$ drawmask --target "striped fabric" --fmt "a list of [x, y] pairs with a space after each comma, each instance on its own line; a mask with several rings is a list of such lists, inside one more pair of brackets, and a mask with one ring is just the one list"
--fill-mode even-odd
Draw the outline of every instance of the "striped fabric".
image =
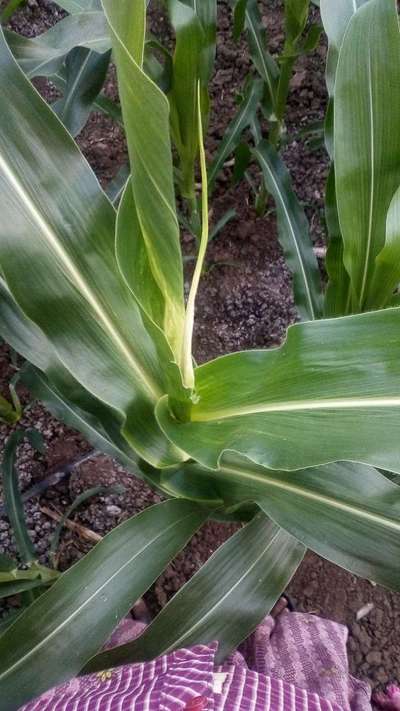
[[340, 706], [287, 683], [238, 666], [221, 667], [215, 674], [214, 658], [217, 644], [200, 646], [178, 651], [148, 663], [131, 665], [74, 680], [43, 695], [35, 701], [23, 707], [23, 711], [200, 711], [323, 711], [342, 711]]
[[[71, 680], [22, 707], [20, 711], [280, 711], [371, 711], [369, 686], [349, 676], [346, 650], [347, 630], [340, 625], [314, 616], [296, 613], [283, 613], [275, 620], [268, 616], [246, 642], [219, 667], [214, 663], [218, 644], [201, 645], [176, 651], [148, 663], [128, 665]], [[144, 626], [131, 621], [122, 624], [119, 631], [110, 641], [111, 645], [125, 642], [141, 633]]]
[[252, 711], [342, 711], [340, 706], [305, 690], [297, 688], [293, 685], [278, 679], [273, 679], [260, 673], [236, 666], [230, 666], [221, 694], [216, 694], [214, 711], [237, 711], [241, 710]]
[[208, 646], [199, 645], [190, 649], [178, 650], [148, 663], [127, 665], [111, 670], [74, 679], [45, 693], [35, 701], [23, 706], [21, 711], [132, 711], [176, 711], [190, 708], [190, 702], [199, 698], [204, 700], [203, 709], [214, 709], [213, 687], [214, 658], [217, 647], [216, 643]]

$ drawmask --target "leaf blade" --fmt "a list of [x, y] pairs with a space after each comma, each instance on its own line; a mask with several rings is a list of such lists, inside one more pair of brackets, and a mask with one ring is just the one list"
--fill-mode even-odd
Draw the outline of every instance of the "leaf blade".
[[[153, 340], [144, 323], [144, 315], [121, 279], [115, 262], [114, 243], [115, 213], [92, 172], [69, 135], [18, 68], [0, 35], [0, 74], [6, 97], [0, 123], [0, 160], [1, 208], [11, 229], [0, 229], [0, 259], [8, 288], [23, 312], [45, 333], [63, 364], [85, 388], [117, 412], [124, 421], [130, 441], [154, 461], [170, 461], [171, 451], [155, 422], [153, 413], [154, 403], [162, 391], [167, 389], [159, 359], [170, 362], [169, 350], [161, 331]], [[175, 386], [179, 389], [179, 374], [175, 372]], [[31, 240], [25, 240], [26, 228], [31, 233]], [[24, 281], [19, 278], [22, 269], [25, 275]]]
[[100, 11], [90, 11], [71, 15], [61, 20], [49, 30], [34, 38], [28, 38], [10, 31], [6, 31], [7, 42], [22, 70], [31, 78], [37, 76], [49, 76], [59, 70], [67, 54], [76, 47], [86, 47], [100, 53], [106, 52], [110, 49], [111, 41], [104, 13]]
[[111, 51], [101, 54], [83, 47], [76, 47], [67, 55], [65, 63], [66, 75], [66, 83], [63, 98], [52, 104], [52, 108], [57, 114], [70, 133], [75, 136], [81, 131], [85, 124], [93, 107], [93, 103], [103, 87], [110, 61]]
[[251, 123], [256, 113], [260, 101], [262, 97], [262, 81], [253, 80], [246, 91], [242, 102], [236, 114], [227, 128], [210, 167], [208, 171], [208, 181], [210, 190], [213, 190], [217, 175], [223, 166], [226, 159], [235, 151], [241, 140], [242, 133]]
[[[170, 601], [139, 639], [120, 648], [103, 653], [91, 660], [85, 671], [95, 671], [112, 665], [150, 659], [178, 648], [199, 643], [206, 644], [215, 640], [220, 642], [218, 657], [220, 661], [243, 641], [272, 608], [294, 573], [306, 550], [288, 534], [267, 519], [265, 515], [259, 513], [252, 522], [232, 536], [227, 543], [223, 544], [184, 587]], [[220, 580], [218, 586], [209, 585], [216, 577]], [[232, 615], [232, 609], [238, 614]]]
[[400, 576], [397, 563], [398, 557], [400, 522], [400, 488], [389, 481], [386, 477], [371, 467], [340, 462], [316, 469], [311, 469], [288, 473], [268, 470], [232, 453], [228, 453], [223, 456], [218, 472], [212, 473], [194, 465], [185, 465], [186, 475], [202, 477], [206, 480], [210, 479], [221, 495], [225, 495], [225, 505], [255, 500], [268, 516], [306, 546], [322, 556], [360, 576], [377, 582], [393, 589], [400, 589]]
[[301, 317], [306, 320], [312, 320], [321, 316], [322, 310], [322, 298], [320, 276], [317, 261], [314, 254], [307, 219], [292, 188], [288, 171], [276, 150], [265, 139], [257, 144], [253, 152], [261, 167], [267, 189], [272, 195], [275, 201], [278, 216], [279, 240], [283, 248], [286, 260], [293, 275], [293, 286], [296, 305]]
[[15, 465], [17, 449], [26, 436], [29, 439], [32, 446], [39, 451], [43, 451], [43, 444], [40, 433], [34, 430], [17, 430], [10, 435], [5, 445], [2, 463], [2, 476], [4, 495], [4, 501], [6, 512], [10, 522], [20, 556], [23, 563], [29, 566], [38, 558], [26, 524], [24, 508], [19, 486], [17, 469]]
[[[184, 448], [188, 455], [207, 467], [217, 468], [222, 453], [226, 450], [235, 451], [268, 468], [291, 471], [341, 460], [361, 462], [394, 472], [399, 471], [398, 426], [400, 415], [400, 397], [398, 393], [398, 379], [400, 375], [400, 309], [387, 309], [382, 311], [335, 319], [297, 324], [289, 328], [287, 342], [280, 348], [267, 351], [250, 351], [221, 357], [196, 369], [196, 390], [199, 400], [192, 406], [190, 422], [178, 423], [169, 415], [167, 399], [163, 398], [158, 404], [157, 415], [160, 425], [175, 444]], [[320, 439], [321, 426], [325, 432], [323, 448]], [[359, 356], [360, 350], [364, 355], [361, 363]]]
[[[396, 156], [400, 153], [400, 137], [397, 129], [400, 119], [400, 91], [397, 80], [397, 67], [400, 61], [400, 37], [396, 4], [390, 0], [379, 1], [372, 0], [360, 8], [350, 21], [340, 52], [336, 75], [334, 110], [334, 154], [338, 211], [344, 245], [344, 261], [351, 280], [353, 299], [353, 311], [376, 308], [376, 295], [370, 291], [375, 268], [375, 259], [384, 246], [386, 215], [392, 198], [400, 183], [400, 170]], [[384, 105], [391, 106], [389, 111], [381, 112]]]
[[124, 0], [117, 5], [109, 0], [104, 0], [103, 4], [111, 30], [119, 80], [119, 87], [132, 171], [131, 182], [137, 214], [153, 275], [165, 300], [164, 329], [178, 364], [180, 359], [184, 313], [183, 286], [183, 272], [174, 192], [171, 148], [169, 134], [169, 103], [161, 91], [144, 73], [142, 67], [144, 50], [145, 4], [143, 0], [133, 4]]
[[[172, 557], [176, 554], [207, 516], [204, 510], [182, 501], [169, 501], [150, 508], [119, 526], [110, 533], [84, 558], [58, 579], [52, 588], [35, 601], [0, 638], [1, 659], [0, 664], [0, 680], [5, 711], [10, 711], [52, 686], [77, 674], [85, 663], [106, 640], [119, 620], [125, 615], [136, 600], [150, 585]], [[66, 639], [71, 653], [65, 654]], [[85, 628], [91, 634], [82, 634]], [[155, 555], [150, 556], [153, 548]]]

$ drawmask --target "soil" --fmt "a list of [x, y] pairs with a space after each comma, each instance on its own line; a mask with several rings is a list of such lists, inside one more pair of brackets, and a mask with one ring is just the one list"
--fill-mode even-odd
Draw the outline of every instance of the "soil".
[[[199, 363], [238, 349], [275, 346], [282, 342], [288, 325], [296, 320], [290, 278], [277, 238], [276, 222], [273, 212], [257, 218], [252, 197], [246, 184], [232, 185], [231, 167], [227, 167], [219, 178], [211, 203], [214, 224], [227, 209], [235, 208], [237, 215], [211, 243], [207, 259], [208, 269], [202, 280], [198, 299], [194, 353]], [[309, 552], [288, 589], [298, 609], [331, 618], [348, 626], [350, 667], [352, 672], [375, 687], [394, 681], [400, 682], [400, 640], [396, 631], [400, 623], [400, 596], [354, 576]], [[72, 520], [102, 536], [117, 524], [161, 499], [145, 484], [108, 457], [97, 453], [41, 496], [29, 500], [25, 507], [28, 525], [42, 562], [46, 563], [50, 538], [56, 524], [42, 509], [63, 513], [79, 493], [98, 484], [111, 485], [117, 482], [125, 487], [124, 494], [104, 494], [90, 499], [73, 514]], [[291, 172], [295, 189], [307, 212], [314, 242], [319, 246], [324, 245], [323, 199], [327, 160], [323, 150], [313, 151], [299, 133], [300, 128], [323, 118], [326, 104], [324, 73], [326, 47], [324, 41], [317, 50], [298, 62], [289, 100], [285, 160]], [[81, 436], [50, 416], [39, 403], [30, 402], [28, 393], [21, 392], [25, 410], [18, 427], [34, 427], [42, 432], [46, 445], [46, 455], [35, 454], [27, 442], [19, 448], [20, 489], [26, 490], [91, 449]], [[219, 31], [216, 71], [211, 88], [213, 111], [207, 141], [207, 155], [211, 157], [235, 110], [236, 95], [250, 67], [244, 40], [235, 45], [230, 36], [230, 12], [226, 0], [219, 0]], [[148, 605], [154, 614], [234, 531], [234, 526], [208, 522], [194, 537], [188, 546], [169, 566], [146, 596]], [[123, 133], [111, 120], [94, 112], [77, 140], [104, 187], [128, 159]], [[13, 16], [10, 28], [30, 36], [38, 34], [61, 18], [64, 13], [47, 0], [28, 0], [27, 5]], [[262, 0], [263, 20], [269, 32], [271, 49], [278, 52], [283, 42], [281, 3], [277, 0]], [[59, 568], [65, 569], [89, 550], [91, 544], [80, 535], [66, 529], [63, 534], [59, 554]], [[0, 349], [0, 390], [7, 397], [7, 384], [15, 371], [8, 347], [4, 344]], [[6, 517], [0, 515], [0, 551], [15, 555], [14, 543]], [[166, 36], [169, 30], [158, 7], [151, 14], [155, 34]], [[48, 82], [38, 81], [37, 86], [51, 102], [56, 94]], [[107, 94], [116, 98], [115, 74], [111, 71], [106, 88]], [[189, 235], [183, 235], [184, 254], [190, 254], [195, 247]], [[1, 425], [0, 441], [4, 442], [12, 429]]]

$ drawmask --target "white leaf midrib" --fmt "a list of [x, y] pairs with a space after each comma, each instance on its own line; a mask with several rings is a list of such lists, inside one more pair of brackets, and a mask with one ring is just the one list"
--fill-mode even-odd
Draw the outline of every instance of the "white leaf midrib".
[[70, 280], [75, 286], [81, 295], [85, 299], [99, 319], [108, 335], [117, 347], [134, 371], [139, 380], [153, 398], [159, 397], [161, 393], [156, 383], [152, 383], [148, 375], [143, 369], [105, 311], [94, 292], [84, 280], [53, 229], [46, 221], [29, 194], [23, 184], [15, 174], [11, 167], [0, 152], [0, 169], [11, 186], [17, 194], [44, 238], [58, 257], [66, 271]]
[[[381, 514], [373, 513], [363, 508], [358, 508], [350, 504], [324, 494], [314, 493], [302, 487], [293, 484], [289, 484], [270, 477], [267, 473], [262, 475], [240, 468], [222, 465], [221, 470], [241, 478], [243, 482], [249, 479], [254, 481], [260, 484], [276, 488], [288, 494], [293, 494], [309, 500], [325, 504], [330, 507], [369, 521], [376, 524], [385, 526], [394, 530], [400, 533], [400, 521], [396, 521]], [[256, 499], [261, 500], [261, 496], [255, 496]]]
[[290, 401], [274, 403], [261, 403], [257, 404], [240, 406], [217, 410], [208, 410], [204, 412], [198, 411], [194, 408], [192, 412], [192, 422], [208, 422], [208, 421], [229, 419], [235, 417], [258, 414], [270, 414], [282, 412], [312, 411], [325, 410], [364, 409], [396, 408], [400, 407], [400, 396], [392, 396], [388, 397], [360, 397], [338, 398], [315, 400], [308, 400]]
[[367, 286], [367, 281], [372, 245], [373, 222], [375, 202], [375, 132], [374, 109], [374, 100], [372, 86], [372, 76], [371, 53], [369, 50], [368, 59], [368, 111], [370, 134], [370, 158], [371, 162], [370, 183], [369, 208], [368, 226], [367, 241], [364, 259], [365, 259], [359, 300], [360, 308], [364, 303], [364, 298]]

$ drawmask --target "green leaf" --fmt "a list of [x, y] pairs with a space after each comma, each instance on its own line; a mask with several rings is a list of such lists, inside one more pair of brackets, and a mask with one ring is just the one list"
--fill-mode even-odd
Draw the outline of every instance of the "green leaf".
[[0, 573], [6, 572], [7, 573], [15, 569], [17, 564], [14, 560], [2, 553], [0, 553]]
[[144, 315], [120, 276], [114, 253], [115, 211], [98, 184], [97, 180], [70, 136], [20, 71], [0, 35], [0, 81], [5, 90], [0, 122], [0, 205], [4, 220], [0, 233], [0, 261], [8, 288], [23, 313], [40, 328], [51, 343], [63, 365], [83, 387], [113, 410], [115, 416], [123, 423], [125, 436], [134, 448], [154, 464], [173, 463], [182, 457], [162, 435], [154, 419], [154, 404], [163, 392], [181, 389], [179, 371], [173, 366], [169, 347], [159, 329], [150, 335], [151, 323], [144, 324]]
[[63, 98], [52, 104], [52, 108], [57, 114], [69, 132], [75, 136], [81, 131], [85, 124], [93, 107], [93, 103], [103, 86], [106, 77], [111, 55], [111, 51], [101, 54], [83, 47], [76, 47], [67, 56], [65, 64], [66, 70], [66, 85]]
[[57, 4], [66, 11], [71, 14], [79, 13], [96, 9], [101, 9], [101, 4], [100, 0], [57, 0]]
[[[123, 422], [113, 411], [83, 388], [63, 366], [57, 357], [53, 348], [41, 330], [25, 316], [11, 295], [4, 281], [0, 278], [0, 332], [3, 338], [19, 353], [27, 360], [29, 359], [36, 367], [26, 364], [20, 372], [21, 380], [36, 398], [42, 401], [53, 414], [70, 426], [81, 431], [94, 446], [118, 459], [130, 468], [135, 466], [135, 454], [120, 433]], [[52, 376], [56, 383], [50, 383], [40, 370]]]
[[213, 73], [215, 60], [216, 48], [216, 44], [217, 4], [217, 0], [204, 0], [200, 3], [195, 0], [165, 0], [171, 6], [180, 4], [190, 8], [194, 11], [200, 23], [202, 31], [202, 48], [200, 60], [200, 76], [203, 86], [207, 87]]
[[[329, 277], [329, 281], [325, 301], [325, 316], [342, 316], [350, 312], [351, 299], [350, 279], [343, 262], [343, 243], [337, 211], [334, 169], [332, 165], [328, 179], [325, 198], [325, 213], [329, 236], [328, 248], [326, 258], [326, 267]], [[340, 0], [333, 5], [329, 0], [322, 0], [321, 7], [321, 16], [328, 39], [329, 44], [326, 69], [326, 82], [330, 98], [325, 121], [325, 144], [331, 160], [333, 160], [333, 108], [334, 90], [339, 53], [347, 27], [353, 15], [367, 0]]]
[[250, 52], [252, 60], [256, 69], [265, 85], [269, 102], [272, 108], [272, 113], [275, 103], [275, 97], [279, 75], [279, 69], [274, 59], [267, 49], [267, 35], [260, 14], [257, 0], [248, 0], [245, 13], [246, 19], [246, 26]]
[[0, 583], [5, 583], [31, 580], [35, 581], [40, 577], [42, 580], [42, 584], [53, 582], [58, 577], [59, 573], [39, 564], [36, 561], [27, 568], [21, 569], [17, 569], [17, 564], [14, 560], [13, 565], [13, 569], [6, 572], [0, 572]]
[[[349, 276], [343, 262], [343, 252], [344, 246], [337, 211], [334, 169], [332, 164], [327, 183], [325, 201], [325, 216], [328, 228], [329, 238], [326, 260], [326, 267], [329, 277], [324, 307], [326, 317], [346, 315], [351, 309], [351, 289]], [[353, 15], [366, 0], [340, 0], [334, 5], [328, 0], [322, 0], [321, 9], [321, 15], [329, 43], [326, 70], [326, 82], [330, 98], [325, 119], [325, 144], [330, 157], [333, 162], [334, 127], [333, 122], [333, 113], [334, 89], [339, 53], [347, 27]]]
[[28, 38], [10, 31], [6, 32], [7, 41], [16, 59], [23, 70], [29, 77], [42, 76], [50, 76], [59, 70], [67, 54], [75, 47], [85, 47], [100, 53], [107, 52], [110, 48], [111, 42], [106, 20], [103, 12], [93, 11], [71, 15], [63, 19], [46, 32], [34, 38]]
[[258, 350], [228, 355], [201, 366], [195, 371], [198, 402], [192, 406], [191, 422], [179, 423], [170, 416], [166, 397], [158, 404], [157, 414], [160, 425], [175, 444], [183, 447], [189, 456], [208, 467], [217, 468], [221, 454], [226, 450], [235, 451], [268, 468], [291, 471], [336, 461], [357, 461], [395, 472], [400, 472], [398, 427], [400, 423], [400, 398], [397, 393], [400, 374], [400, 309], [387, 309], [382, 311], [336, 319], [298, 324], [289, 328], [287, 341], [282, 347], [268, 351]]
[[18, 8], [26, 0], [10, 0], [6, 1], [6, 3], [2, 10], [0, 14], [0, 23], [6, 23], [11, 17]]
[[395, 0], [372, 0], [360, 8], [350, 21], [340, 52], [335, 85], [334, 117], [336, 190], [339, 217], [344, 245], [344, 263], [350, 276], [354, 311], [380, 307], [388, 285], [382, 283], [380, 291], [375, 279], [375, 261], [385, 244], [386, 217], [392, 198], [400, 183], [400, 165], [397, 158], [400, 152], [400, 90], [397, 71], [400, 61], [400, 34]]
[[266, 188], [274, 199], [277, 208], [279, 237], [287, 263], [293, 275], [293, 286], [296, 306], [302, 319], [311, 320], [320, 317], [322, 309], [322, 296], [319, 269], [313, 250], [307, 218], [292, 188], [289, 174], [277, 151], [266, 140], [262, 140], [256, 147], [253, 152], [262, 170]]
[[78, 673], [91, 656], [96, 653], [137, 599], [141, 596], [207, 517], [207, 512], [193, 504], [183, 501], [168, 501], [152, 507], [120, 525], [95, 546], [93, 550], [60, 577], [54, 585], [30, 606], [0, 638], [0, 684], [4, 711], [13, 711], [21, 705], [49, 688], [70, 678]]
[[19, 430], [12, 433], [7, 440], [5, 445], [2, 463], [2, 477], [5, 509], [11, 525], [19, 554], [23, 563], [29, 565], [37, 558], [36, 552], [28, 532], [22, 499], [19, 488], [18, 473], [15, 464], [17, 448], [26, 437], [32, 446], [39, 452], [43, 452], [43, 440], [39, 432], [35, 430]]
[[352, 464], [338, 463], [313, 471], [300, 472], [295, 475], [283, 473], [277, 477], [278, 484], [274, 491], [269, 490], [266, 497], [257, 501], [265, 512], [299, 540], [322, 556], [360, 576], [369, 579], [396, 590], [400, 590], [400, 573], [398, 564], [400, 521], [400, 489], [373, 468]]
[[248, 86], [242, 101], [236, 114], [226, 130], [223, 138], [214, 157], [211, 165], [208, 171], [208, 178], [209, 190], [213, 189], [218, 174], [227, 158], [233, 153], [241, 142], [243, 132], [251, 123], [256, 113], [260, 101], [262, 97], [263, 87], [261, 80], [252, 80]]
[[163, 328], [165, 312], [165, 300], [153, 275], [146, 246], [140, 224], [134, 198], [130, 180], [127, 181], [118, 209], [116, 232], [116, 256], [119, 269], [128, 287], [135, 296], [150, 319], [161, 328]]
[[343, 242], [341, 234], [337, 209], [335, 183], [334, 164], [332, 163], [326, 184], [325, 203], [325, 217], [329, 236], [329, 240], [325, 264], [329, 279], [325, 295], [324, 308], [324, 314], [327, 318], [349, 314], [351, 299], [350, 280], [343, 261]]
[[228, 223], [237, 216], [236, 210], [230, 207], [221, 217], [217, 222], [212, 228], [210, 232], [208, 241], [210, 242], [217, 237], [219, 233], [223, 230]]
[[15, 424], [20, 419], [21, 413], [14, 409], [13, 405], [5, 398], [0, 394], [0, 421], [11, 425]]
[[46, 371], [51, 365], [53, 359], [55, 363], [57, 359], [51, 345], [39, 327], [25, 315], [16, 302], [11, 293], [4, 279], [0, 277], [0, 333], [6, 342], [10, 344], [12, 348], [24, 357], [24, 359], [29, 360], [39, 368]]
[[299, 50], [302, 53], [311, 53], [316, 49], [319, 44], [321, 36], [323, 30], [322, 26], [316, 24], [312, 24], [309, 29], [306, 35], [302, 41]]
[[232, 178], [233, 184], [236, 184], [242, 180], [245, 176], [251, 162], [251, 149], [247, 143], [243, 142], [236, 147], [235, 153], [235, 161], [233, 170], [233, 174]]
[[[170, 91], [172, 85], [173, 65], [173, 58], [171, 52], [159, 41], [154, 36], [147, 33], [145, 44], [143, 63], [143, 69], [146, 75], [166, 94]], [[159, 61], [160, 55], [163, 61]]]
[[400, 540], [400, 488], [372, 467], [348, 463], [338, 463], [315, 469], [309, 469], [289, 473], [269, 470], [233, 453], [228, 453], [223, 456], [217, 473], [202, 469], [197, 464], [186, 464], [181, 472], [188, 478], [202, 479], [225, 499], [225, 507], [247, 501], [256, 501], [266, 514], [305, 545], [324, 557], [356, 574], [396, 590], [400, 589], [400, 573], [398, 563]]
[[178, 222], [176, 213], [169, 128], [169, 105], [167, 99], [156, 85], [143, 73], [142, 66], [144, 49], [145, 7], [143, 0], [132, 4], [127, 0], [122, 0], [117, 4], [109, 0], [105, 0], [104, 4], [112, 35], [119, 82], [119, 90], [126, 131], [132, 173], [131, 182], [137, 215], [153, 276], [163, 296], [165, 303], [164, 330], [175, 356], [176, 362], [180, 362], [184, 316], [183, 275]]
[[[50, 583], [44, 583], [42, 580], [39, 579], [35, 580], [15, 580], [12, 582], [0, 582], [0, 599], [3, 599], [12, 596], [20, 594], [24, 592], [39, 588], [49, 584]], [[0, 630], [1, 633], [1, 627]]]
[[201, 75], [202, 81], [205, 87], [211, 79], [214, 69], [216, 50], [217, 28], [217, 0], [204, 0], [200, 3], [195, 0], [184, 0], [185, 3], [190, 5], [195, 11], [203, 29], [203, 45], [201, 61], [202, 70]]
[[8, 612], [0, 617], [0, 634], [4, 632], [17, 618], [21, 613], [22, 611], [20, 607], [19, 609], [15, 610], [8, 611]]
[[[177, 148], [180, 160], [179, 169], [181, 174], [180, 189], [183, 197], [193, 201], [196, 197], [195, 180], [195, 164], [199, 148], [198, 133], [197, 88], [201, 75], [201, 55], [204, 44], [204, 35], [201, 24], [194, 9], [177, 0], [168, 0], [169, 16], [175, 32], [176, 42], [173, 60], [172, 85], [168, 95], [171, 112], [171, 130], [173, 140]], [[202, 103], [206, 110], [208, 102], [206, 85]]]
[[295, 45], [305, 29], [309, 13], [310, 0], [284, 0], [285, 18], [286, 48], [287, 47], [295, 48]]
[[[287, 585], [303, 557], [305, 551], [304, 547], [284, 531], [267, 519], [266, 515], [258, 514], [254, 520], [231, 537], [176, 594], [152, 623], [138, 639], [113, 650], [103, 652], [90, 661], [84, 672], [95, 671], [117, 665], [152, 659], [171, 650], [199, 643], [206, 644], [215, 640], [219, 641], [218, 658], [220, 662], [247, 637], [264, 617], [268, 614]], [[213, 584], [218, 579], [218, 585]]]
[[244, 30], [246, 17], [246, 8], [248, 0], [235, 0], [235, 3], [233, 11], [233, 38], [236, 42], [239, 40], [240, 36]]
[[374, 276], [371, 285], [371, 301], [380, 307], [383, 307], [391, 302], [395, 288], [398, 286], [400, 279], [400, 190], [398, 187], [390, 203], [386, 219], [386, 235], [385, 244], [383, 248], [376, 258]]
[[331, 97], [333, 94], [337, 65], [340, 50], [347, 27], [352, 17], [358, 9], [369, 0], [336, 0], [334, 4], [329, 0], [321, 0], [320, 6], [321, 16], [325, 32], [328, 38], [329, 46], [327, 61], [326, 75], [328, 90]]

